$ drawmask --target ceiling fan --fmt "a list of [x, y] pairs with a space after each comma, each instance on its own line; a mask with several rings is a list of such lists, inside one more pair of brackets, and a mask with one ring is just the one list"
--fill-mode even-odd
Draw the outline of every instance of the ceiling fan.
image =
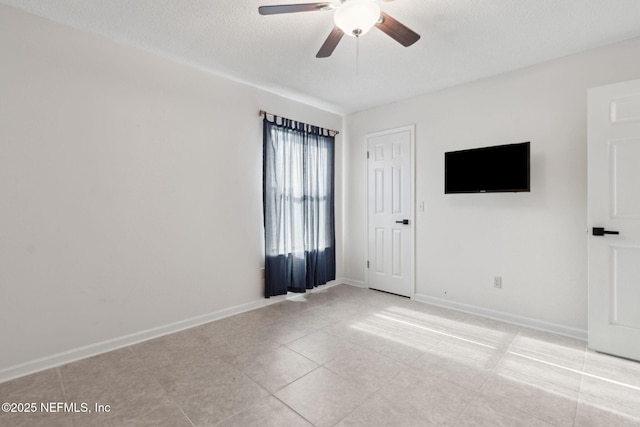
[[[420, 39], [419, 35], [387, 14], [381, 11], [376, 0], [339, 0], [339, 3], [325, 2], [263, 6], [259, 6], [259, 14], [264, 15], [283, 14], [301, 12], [334, 10], [334, 27], [316, 55], [317, 58], [325, 58], [331, 56], [344, 34], [354, 37], [358, 37], [368, 32], [374, 25], [406, 48]], [[394, 0], [381, 0], [387, 3]]]

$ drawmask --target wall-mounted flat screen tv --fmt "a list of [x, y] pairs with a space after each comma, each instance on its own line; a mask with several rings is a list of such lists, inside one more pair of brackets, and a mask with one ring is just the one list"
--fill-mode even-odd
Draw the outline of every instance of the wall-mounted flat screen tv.
[[530, 192], [530, 142], [511, 144], [455, 151], [445, 153], [445, 194], [462, 193], [521, 192]]

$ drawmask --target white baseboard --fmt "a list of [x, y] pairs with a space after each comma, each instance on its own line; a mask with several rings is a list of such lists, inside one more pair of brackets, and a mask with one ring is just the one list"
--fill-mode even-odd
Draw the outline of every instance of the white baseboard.
[[485, 317], [517, 325], [550, 332], [587, 341], [587, 330], [570, 327], [541, 320], [517, 315], [509, 313], [477, 306], [446, 300], [439, 298], [416, 293], [413, 298], [417, 301], [438, 306]]
[[342, 278], [341, 281], [343, 282], [340, 282], [351, 286], [353, 286], [363, 288], [368, 288], [368, 286], [362, 281], [353, 280], [353, 279]]
[[[172, 323], [93, 344], [73, 349], [23, 363], [0, 370], [0, 383], [48, 369], [52, 368], [142, 342], [204, 324], [230, 316], [266, 306], [299, 296], [304, 294], [292, 294], [277, 296], [266, 299], [262, 299]], [[346, 282], [341, 278], [309, 291], [308, 292], [320, 291]]]
[[[237, 314], [280, 302], [289, 299], [298, 297], [303, 294], [289, 294], [266, 299], [262, 299], [154, 328], [55, 354], [23, 363], [0, 370], [0, 383], [41, 371], [114, 350], [155, 338], [187, 329]], [[421, 302], [431, 304], [503, 321], [510, 323], [548, 331], [585, 340], [587, 339], [587, 331], [503, 312], [441, 299], [415, 293], [414, 300]], [[364, 282], [343, 278], [339, 278], [309, 292], [317, 292], [341, 284], [345, 284], [363, 288], [367, 287]]]

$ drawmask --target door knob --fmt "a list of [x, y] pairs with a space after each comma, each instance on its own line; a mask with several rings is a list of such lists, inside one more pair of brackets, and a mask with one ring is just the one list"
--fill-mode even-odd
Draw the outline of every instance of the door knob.
[[606, 230], [602, 227], [593, 227], [592, 232], [593, 236], [603, 236], [606, 234], [615, 235], [619, 235], [619, 231], [614, 231]]
[[401, 224], [408, 225], [409, 223], [409, 219], [402, 219], [404, 220], [396, 221], [395, 221], [396, 223]]

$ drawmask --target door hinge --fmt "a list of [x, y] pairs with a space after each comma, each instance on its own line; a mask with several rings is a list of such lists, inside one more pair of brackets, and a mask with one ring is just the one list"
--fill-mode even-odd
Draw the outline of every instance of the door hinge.
[[367, 264], [367, 268], [369, 268], [369, 261], [367, 261], [366, 264]]
[[369, 159], [369, 151], [367, 151], [367, 159]]

